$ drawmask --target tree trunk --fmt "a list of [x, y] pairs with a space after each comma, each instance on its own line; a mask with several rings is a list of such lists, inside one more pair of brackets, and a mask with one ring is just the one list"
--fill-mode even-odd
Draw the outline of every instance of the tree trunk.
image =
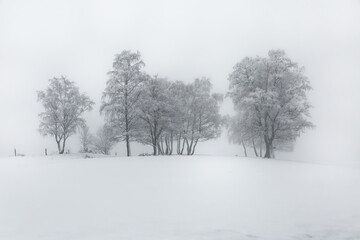
[[177, 137], [177, 141], [176, 150], [178, 155], [180, 155], [180, 149], [181, 139], [181, 135], [180, 135], [178, 136]]
[[125, 92], [124, 96], [125, 104], [125, 128], [126, 134], [125, 139], [126, 137], [126, 142], [127, 156], [129, 157], [131, 155], [130, 148], [130, 140], [129, 131], [129, 127], [128, 104], [128, 90], [127, 88], [128, 82], [126, 79], [125, 84]]
[[153, 155], [156, 156], [157, 154], [157, 148], [158, 148], [157, 144], [157, 140], [155, 134], [152, 136], [153, 151]]
[[174, 142], [173, 138], [173, 134], [171, 132], [170, 140], [169, 155], [172, 155], [173, 151], [173, 140]]
[[247, 154], [246, 147], [243, 141], [242, 140], [242, 144], [244, 151], [245, 157], [247, 157]]
[[258, 156], [258, 155], [255, 143], [253, 139], [252, 138], [253, 149], [254, 147], [254, 152], [256, 156], [257, 158]]
[[184, 138], [183, 141], [182, 147], [180, 153], [180, 155], [182, 155], [185, 147], [185, 144], [187, 140], [188, 139]]
[[[265, 128], [264, 126], [265, 133], [264, 135], [265, 149], [266, 147], [265, 152], [264, 158], [271, 158], [271, 144], [272, 142], [269, 137], [269, 128], [267, 118], [268, 120], [268, 113], [266, 112], [264, 117], [265, 119], [265, 124], [264, 122]], [[267, 78], [266, 85], [266, 93], [267, 91], [268, 80]]]
[[61, 148], [60, 141], [57, 141], [57, 145], [59, 154], [63, 154], [61, 152]]
[[198, 138], [196, 141], [195, 139], [195, 142], [193, 146], [193, 148], [191, 154], [192, 155], [194, 155], [195, 149], [198, 142]]
[[164, 141], [163, 137], [158, 137], [157, 141], [158, 151], [158, 155], [164, 155], [164, 150], [163, 141]]
[[58, 139], [57, 135], [55, 135], [55, 139], [57, 144], [59, 154], [61, 154], [61, 144], [60, 146], [61, 139]]
[[271, 158], [272, 156], [272, 140], [270, 139], [266, 136], [264, 138], [266, 150], [265, 153], [264, 158]]
[[194, 139], [192, 138], [190, 143], [190, 145], [188, 141], [186, 141], [187, 145], [187, 155], [191, 155], [193, 143], [194, 141]]
[[60, 152], [60, 154], [63, 154], [65, 150], [65, 147], [66, 139], [64, 135], [63, 139], [62, 148]]
[[131, 156], [130, 143], [129, 135], [127, 133], [126, 138], [126, 143], [127, 155], [128, 157]]
[[163, 137], [159, 137], [158, 144], [160, 148], [159, 150], [159, 154], [164, 155], [164, 143], [163, 145], [164, 141]]
[[157, 144], [155, 143], [153, 143], [153, 155], [156, 156], [157, 154]]
[[166, 136], [165, 137], [164, 141], [165, 143], [165, 147], [164, 154], [167, 155], [169, 154], [169, 142], [168, 138], [170, 137]]
[[160, 142], [158, 142], [157, 145], [157, 154], [159, 155], [163, 155], [163, 152], [160, 145]]

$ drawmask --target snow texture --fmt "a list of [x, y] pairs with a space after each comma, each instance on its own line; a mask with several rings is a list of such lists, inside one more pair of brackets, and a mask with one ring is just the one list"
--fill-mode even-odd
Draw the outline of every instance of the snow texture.
[[85, 158], [81, 155], [64, 156], [0, 158], [0, 240], [39, 239], [53, 240], [72, 239], [126, 239], [141, 240], [148, 239], [165, 240], [196, 239], [247, 240], [264, 239], [268, 240], [347, 239], [360, 239], [360, 169], [338, 166], [234, 157], [184, 156], [112, 158]]

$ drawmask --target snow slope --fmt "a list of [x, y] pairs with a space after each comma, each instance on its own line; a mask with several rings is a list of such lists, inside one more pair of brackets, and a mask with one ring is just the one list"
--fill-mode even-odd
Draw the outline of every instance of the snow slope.
[[289, 239], [295, 240], [306, 239], [360, 239], [360, 168], [354, 168], [273, 160], [227, 157], [194, 156], [97, 158], [84, 159], [79, 156], [52, 156], [46, 157], [0, 158], [0, 240], [41, 239], [51, 240], [74, 239], [91, 239], [176, 240], [185, 239], [190, 240], [217, 239], [221, 240], [258, 239], [276, 240]]

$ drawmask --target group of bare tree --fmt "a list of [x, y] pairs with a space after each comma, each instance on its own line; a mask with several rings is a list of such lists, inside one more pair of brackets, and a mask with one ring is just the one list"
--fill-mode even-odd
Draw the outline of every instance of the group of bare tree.
[[117, 142], [117, 140], [114, 135], [112, 129], [107, 126], [106, 124], [98, 129], [95, 136], [90, 133], [89, 128], [86, 124], [80, 127], [80, 141], [81, 145], [80, 152], [87, 153], [98, 153], [102, 154], [109, 155], [112, 148]]
[[199, 142], [218, 137], [220, 133], [222, 119], [219, 113], [220, 104], [223, 96], [211, 92], [212, 86], [209, 79], [205, 78], [195, 79], [193, 83], [186, 84], [181, 81], [173, 82], [157, 76], [150, 76], [143, 71], [144, 63], [139, 52], [124, 51], [115, 56], [112, 70], [108, 73], [108, 79], [102, 98], [100, 113], [104, 114], [106, 123], [103, 127], [98, 130], [96, 136], [92, 136], [81, 115], [86, 111], [90, 111], [94, 103], [85, 94], [81, 94], [73, 82], [64, 77], [50, 79], [48, 88], [44, 91], [38, 91], [38, 100], [43, 104], [45, 111], [39, 115], [41, 120], [40, 127], [40, 132], [44, 135], [54, 136], [58, 146], [59, 154], [64, 153], [66, 140], [79, 129], [80, 133], [81, 151], [108, 154], [113, 146], [118, 142], [125, 141], [126, 145], [127, 156], [131, 156], [130, 143], [134, 141], [152, 146], [154, 155], [186, 154], [190, 155], [194, 154], [196, 147]]
[[183, 154], [185, 148], [188, 155], [193, 155], [198, 142], [218, 137], [221, 129], [221, 117], [219, 113], [219, 108], [222, 97], [218, 94], [212, 94], [210, 80], [206, 78], [196, 79], [193, 83], [187, 84], [180, 81], [173, 82], [163, 78], [146, 74], [142, 69], [144, 65], [139, 52], [124, 51], [116, 56], [113, 65], [113, 70], [108, 73], [109, 77], [105, 91], [103, 92], [102, 103], [100, 110], [105, 116], [107, 124], [114, 130], [117, 140], [126, 142], [127, 155], [130, 156], [130, 142], [134, 141], [152, 146], [154, 155], [163, 154], [170, 155], [174, 153], [175, 145], [177, 154]]
[[246, 147], [252, 147], [256, 156], [268, 158], [274, 157], [274, 149], [291, 150], [296, 139], [305, 129], [314, 127], [308, 119], [310, 106], [306, 94], [311, 88], [308, 80], [304, 75], [304, 69], [294, 62], [281, 50], [270, 50], [267, 58], [255, 57], [247, 57], [235, 65], [229, 77], [230, 85], [228, 95], [233, 101], [237, 114], [224, 121], [218, 112], [223, 95], [212, 93], [212, 86], [209, 79], [202, 77], [188, 84], [181, 81], [170, 81], [161, 77], [148, 75], [143, 69], [145, 65], [139, 52], [124, 51], [116, 55], [113, 64], [112, 70], [108, 72], [108, 80], [102, 96], [100, 111], [105, 117], [106, 124], [99, 129], [95, 137], [91, 135], [81, 115], [86, 111], [91, 110], [94, 103], [85, 94], [81, 94], [75, 84], [64, 77], [50, 79], [48, 89], [38, 92], [38, 98], [46, 110], [41, 114], [40, 133], [54, 137], [60, 154], [64, 153], [66, 140], [80, 128], [82, 151], [92, 151], [109, 154], [111, 148], [118, 142], [125, 141], [127, 156], [131, 156], [130, 143], [135, 141], [152, 147], [154, 155], [188, 154], [193, 155], [199, 142], [219, 137], [222, 122], [227, 122], [230, 140], [243, 146], [245, 155], [247, 155]]
[[211, 94], [211, 84], [208, 78], [195, 79], [194, 83], [186, 84], [182, 82], [170, 82], [165, 79], [161, 79], [156, 76], [149, 79], [141, 91], [141, 100], [138, 108], [138, 112], [140, 121], [135, 136], [136, 141], [152, 146], [154, 155], [161, 154], [171, 155], [176, 150], [176, 154], [182, 154], [193, 155], [197, 146], [198, 142], [205, 141], [219, 136], [221, 128], [221, 117], [219, 113], [219, 104], [222, 100], [222, 96], [218, 94]]

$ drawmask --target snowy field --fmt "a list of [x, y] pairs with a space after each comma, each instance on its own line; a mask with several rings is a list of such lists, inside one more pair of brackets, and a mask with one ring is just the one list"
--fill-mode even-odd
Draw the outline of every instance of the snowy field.
[[295, 162], [234, 157], [180, 156], [163, 157], [97, 158], [85, 159], [78, 156], [19, 157], [0, 158], [0, 240], [32, 240], [36, 239], [57, 240], [95, 239], [100, 240], [124, 239], [141, 240], [203, 240], [207, 239], [230, 240], [253, 240], [257, 239], [276, 240], [290, 239], [294, 240], [311, 239], [360, 239], [360, 168], [355, 168]]

